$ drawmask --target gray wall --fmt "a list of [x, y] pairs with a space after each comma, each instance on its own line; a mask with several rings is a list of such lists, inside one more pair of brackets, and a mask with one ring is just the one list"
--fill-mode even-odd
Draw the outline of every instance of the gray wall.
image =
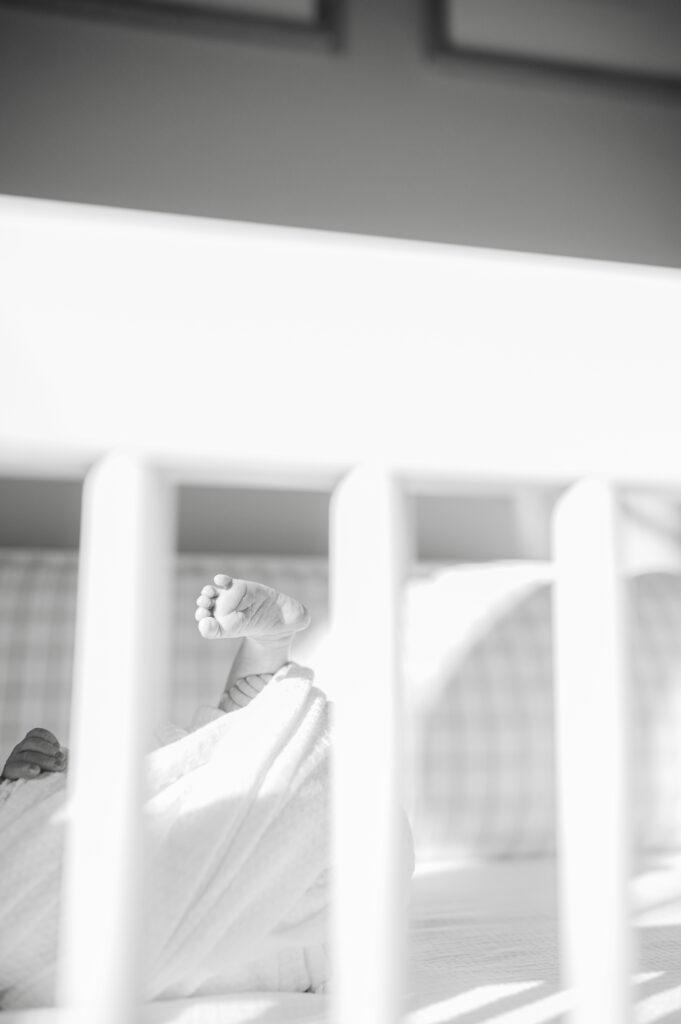
[[[329, 495], [323, 492], [279, 491], [194, 487], [181, 487], [178, 495], [178, 549], [183, 552], [325, 557], [328, 552], [328, 525]], [[519, 555], [511, 499], [500, 497], [419, 497], [414, 499], [413, 512], [417, 554], [423, 560], [455, 560], [509, 558]], [[0, 478], [0, 547], [77, 548], [79, 543], [81, 484], [77, 481]]]
[[417, 0], [351, 0], [347, 6], [347, 44], [339, 54], [213, 38], [185, 37], [173, 32], [5, 8], [0, 10], [0, 192], [346, 231], [681, 266], [681, 106], [678, 99], [635, 90], [602, 89], [585, 84], [504, 76], [492, 70], [458, 70], [426, 57]]

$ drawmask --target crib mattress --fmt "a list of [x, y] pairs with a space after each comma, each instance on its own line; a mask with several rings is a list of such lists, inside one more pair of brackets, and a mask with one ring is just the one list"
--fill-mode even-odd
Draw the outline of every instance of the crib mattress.
[[[560, 984], [555, 861], [524, 861], [465, 865], [449, 863], [419, 867], [413, 880], [405, 994], [405, 1020], [410, 1024], [567, 1024], [569, 1001]], [[681, 862], [673, 857], [649, 861], [637, 874], [633, 887], [638, 956], [635, 996], [638, 1024], [678, 1024], [681, 1020]], [[330, 1018], [327, 996], [252, 993], [153, 1004], [147, 1011], [148, 1024], [328, 1024]], [[54, 1010], [3, 1014], [3, 1024], [52, 1024], [58, 1017]]]
[[[538, 1024], [568, 1021], [569, 998], [560, 983], [556, 874], [555, 860], [512, 862], [464, 866], [444, 865], [422, 870], [415, 876], [409, 937], [409, 988], [406, 996], [409, 1024], [481, 1024]], [[638, 870], [633, 886], [637, 955], [634, 995], [638, 1022], [681, 1022], [681, 866], [676, 858], [657, 858]]]

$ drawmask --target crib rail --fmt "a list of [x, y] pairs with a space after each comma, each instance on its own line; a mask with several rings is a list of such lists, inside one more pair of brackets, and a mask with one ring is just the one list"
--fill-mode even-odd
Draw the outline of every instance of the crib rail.
[[142, 754], [147, 741], [151, 706], [158, 707], [160, 690], [168, 676], [169, 597], [172, 592], [173, 502], [168, 488], [157, 472], [136, 455], [115, 452], [94, 466], [85, 480], [77, 618], [68, 835], [65, 858], [61, 958], [58, 986], [58, 1001], [70, 1009], [69, 1019], [87, 1024], [134, 1024], [141, 1016], [144, 915], [143, 887], [144, 853]]
[[627, 1024], [632, 1018], [631, 984], [633, 951], [628, 889], [631, 867], [631, 831], [629, 819], [630, 705], [617, 501], [613, 489], [601, 480], [584, 480], [571, 487], [558, 504], [554, 518], [555, 591], [554, 610], [558, 800], [559, 897], [562, 945], [561, 956], [565, 986], [574, 993], [574, 1024]]
[[337, 1024], [394, 1024], [400, 1017], [400, 984], [406, 923], [399, 876], [400, 829], [397, 814], [400, 792], [400, 596], [406, 568], [406, 513], [403, 493], [384, 467], [375, 464], [357, 467], [337, 487], [331, 507], [330, 577], [335, 689], [333, 817], [334, 889], [332, 900], [333, 1010]]
[[[171, 618], [160, 605], [170, 593], [172, 498], [162, 477], [135, 455], [113, 453], [93, 468], [86, 482], [78, 611], [70, 832], [65, 873], [64, 931], [59, 984], [60, 1002], [87, 1024], [115, 1024], [140, 1018], [143, 833], [140, 810], [142, 795], [140, 767], [151, 692], [166, 672], [168, 643], [162, 627]], [[335, 1024], [393, 1024], [400, 1019], [400, 985], [406, 915], [399, 899], [398, 824], [395, 809], [400, 792], [399, 600], [408, 544], [404, 491], [381, 464], [368, 464], [355, 468], [338, 485], [331, 505], [331, 591], [335, 646], [336, 699], [333, 844], [337, 867], [334, 880], [332, 944], [334, 987], [332, 1006]], [[617, 550], [616, 502], [612, 488], [599, 481], [580, 481], [565, 495], [555, 516], [557, 728], [564, 983], [575, 995], [574, 1024], [626, 1024], [630, 1019], [631, 933], [626, 896], [629, 867], [629, 831], [627, 819], [628, 707]]]

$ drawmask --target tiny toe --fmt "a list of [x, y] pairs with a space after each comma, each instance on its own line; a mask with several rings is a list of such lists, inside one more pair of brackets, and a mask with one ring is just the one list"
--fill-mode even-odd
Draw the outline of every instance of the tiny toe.
[[197, 606], [204, 609], [208, 609], [212, 607], [214, 603], [214, 599], [202, 594], [197, 598], [196, 603]]
[[202, 588], [201, 594], [207, 597], [217, 597], [217, 592], [215, 587], [211, 585], [207, 585]]
[[220, 634], [220, 627], [217, 621], [211, 617], [201, 618], [198, 624], [199, 631], [204, 638], [217, 638]]
[[217, 586], [223, 588], [227, 588], [231, 585], [232, 581], [232, 577], [228, 575], [224, 574], [219, 574], [214, 577], [214, 581]]
[[206, 618], [211, 617], [211, 613], [208, 609], [200, 607], [195, 611], [195, 617], [196, 621], [200, 621]]

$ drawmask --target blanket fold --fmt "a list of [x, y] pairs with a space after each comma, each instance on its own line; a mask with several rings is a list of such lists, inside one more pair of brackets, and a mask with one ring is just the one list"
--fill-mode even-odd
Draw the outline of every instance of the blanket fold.
[[[148, 755], [148, 799], [146, 805], [151, 865], [147, 880], [148, 959], [146, 995], [149, 999], [246, 990], [302, 991], [320, 987], [326, 980], [325, 934], [328, 893], [328, 817], [329, 705], [307, 670], [288, 664], [248, 706], [214, 720]], [[0, 988], [4, 1008], [51, 1005], [54, 995], [63, 836], [64, 775], [54, 774], [31, 781], [0, 784]]]

